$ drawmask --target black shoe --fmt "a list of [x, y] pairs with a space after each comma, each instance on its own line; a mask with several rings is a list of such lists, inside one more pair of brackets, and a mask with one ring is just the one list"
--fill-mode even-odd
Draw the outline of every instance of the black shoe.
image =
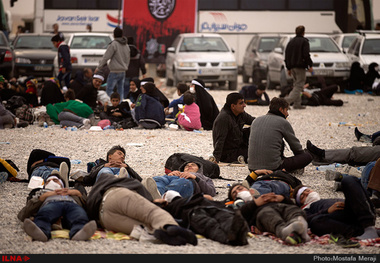
[[309, 141], [311, 140], [307, 140], [307, 150], [314, 155], [315, 155], [321, 159], [323, 159], [325, 156], [325, 150], [319, 148], [314, 145]]
[[336, 234], [330, 234], [329, 244], [335, 244], [343, 248], [356, 248], [360, 247], [360, 243], [346, 238], [342, 235]]
[[325, 179], [329, 181], [341, 181], [343, 178], [342, 174], [339, 172], [338, 171], [326, 170]]
[[360, 132], [356, 126], [354, 132], [357, 139], [359, 141], [361, 136], [364, 134]]

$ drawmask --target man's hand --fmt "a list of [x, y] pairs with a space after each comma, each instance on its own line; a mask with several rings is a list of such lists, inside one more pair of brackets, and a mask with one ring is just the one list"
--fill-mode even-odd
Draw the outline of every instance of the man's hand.
[[288, 75], [291, 76], [292, 74], [291, 75], [291, 70], [287, 70]]
[[174, 171], [170, 173], [169, 172], [168, 176], [177, 176], [181, 178], [190, 179], [196, 179], [196, 176], [194, 174], [187, 172]]
[[272, 174], [273, 172], [272, 170], [262, 169], [258, 169], [260, 170], [255, 170], [254, 173], [256, 173], [258, 175], [265, 175]]
[[339, 210], [343, 210], [345, 206], [345, 203], [343, 202], [338, 202], [334, 203], [330, 208], [329, 206], [328, 213], [332, 213]]
[[129, 166], [123, 162], [119, 161], [111, 161], [107, 163], [103, 166], [106, 167], [115, 167], [119, 168], [123, 167], [127, 168]]

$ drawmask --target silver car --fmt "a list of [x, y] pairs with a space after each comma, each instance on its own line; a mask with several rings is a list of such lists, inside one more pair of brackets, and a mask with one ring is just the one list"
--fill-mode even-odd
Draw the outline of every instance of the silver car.
[[223, 38], [218, 34], [185, 33], [177, 36], [172, 45], [167, 49], [166, 64], [166, 77], [168, 86], [176, 86], [178, 82], [188, 82], [196, 78], [201, 79], [206, 83], [218, 83], [223, 86], [228, 80], [228, 88], [231, 90], [237, 90], [237, 78], [238, 72], [236, 58], [232, 49]]
[[[327, 83], [335, 83], [344, 86], [349, 76], [350, 70], [350, 64], [348, 58], [337, 44], [330, 36], [322, 34], [310, 34], [304, 36], [309, 40], [310, 46], [310, 55], [313, 62], [313, 73], [307, 72], [306, 75], [308, 81], [319, 76], [323, 76]], [[291, 78], [287, 73], [284, 60], [285, 56], [285, 50], [288, 43], [294, 36], [294, 34], [292, 35], [284, 36], [268, 57], [268, 63], [267, 86], [269, 89], [273, 89], [277, 85], [284, 86], [293, 80]]]

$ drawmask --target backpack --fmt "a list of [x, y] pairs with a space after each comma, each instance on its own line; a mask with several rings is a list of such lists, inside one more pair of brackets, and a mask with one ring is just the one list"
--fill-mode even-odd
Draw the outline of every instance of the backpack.
[[165, 173], [167, 174], [175, 170], [179, 170], [180, 167], [186, 162], [195, 162], [200, 163], [203, 167], [203, 174], [207, 177], [212, 178], [210, 179], [220, 178], [220, 169], [218, 165], [210, 161], [206, 160], [201, 157], [198, 157], [190, 154], [184, 153], [175, 153], [168, 157], [166, 161], [165, 166]]

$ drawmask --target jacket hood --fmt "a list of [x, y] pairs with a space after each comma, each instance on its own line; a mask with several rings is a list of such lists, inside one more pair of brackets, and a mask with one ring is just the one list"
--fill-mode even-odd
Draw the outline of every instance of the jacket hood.
[[128, 41], [126, 37], [122, 37], [120, 38], [115, 38], [114, 40], [118, 42], [123, 45], [127, 45], [128, 43]]

